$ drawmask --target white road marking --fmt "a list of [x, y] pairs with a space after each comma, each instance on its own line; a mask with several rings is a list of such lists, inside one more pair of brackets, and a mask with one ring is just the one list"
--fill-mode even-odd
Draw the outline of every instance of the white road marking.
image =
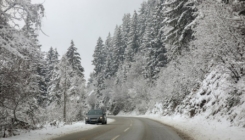
[[124, 132], [128, 131], [130, 128], [128, 128], [124, 130]]
[[112, 140], [116, 140], [120, 135], [117, 135], [117, 136], [112, 139]]

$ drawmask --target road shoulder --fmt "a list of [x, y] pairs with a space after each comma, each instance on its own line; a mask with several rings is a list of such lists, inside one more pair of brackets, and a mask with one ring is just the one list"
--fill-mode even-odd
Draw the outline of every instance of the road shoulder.
[[[84, 121], [80, 121], [82, 122], [76, 122], [70, 125], [60, 125], [56, 127], [56, 126], [51, 127], [50, 125], [46, 125], [43, 129], [37, 130], [31, 130], [31, 131], [26, 133], [22, 133], [19, 135], [7, 138], [4, 138], [4, 140], [41, 140], [48, 140], [53, 139], [57, 137], [59, 137], [70, 134], [82, 131], [84, 131], [96, 128], [97, 127], [101, 125], [95, 125], [85, 124]], [[108, 118], [108, 124], [109, 124], [115, 121], [114, 119]]]
[[163, 122], [162, 121], [162, 120], [151, 117], [144, 117], [150, 119], [157, 122], [162, 124], [168, 127], [177, 133], [179, 136], [180, 137], [184, 140], [194, 140], [194, 138], [193, 138], [184, 132], [179, 128], [175, 126], [172, 126]]

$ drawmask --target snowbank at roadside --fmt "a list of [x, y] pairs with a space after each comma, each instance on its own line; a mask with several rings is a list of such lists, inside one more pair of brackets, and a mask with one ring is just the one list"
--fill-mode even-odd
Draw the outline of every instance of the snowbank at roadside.
[[226, 119], [222, 120], [222, 119], [218, 122], [214, 120], [210, 120], [206, 119], [201, 116], [197, 116], [193, 118], [186, 118], [179, 116], [173, 116], [175, 117], [167, 116], [163, 116], [165, 117], [154, 115], [146, 115], [144, 117], [159, 121], [163, 123], [171, 126], [177, 129], [193, 138], [195, 140], [244, 140], [245, 136], [245, 128], [230, 126], [230, 123], [225, 120]]
[[[53, 138], [57, 137], [71, 133], [77, 132], [79, 131], [83, 131], [87, 130], [92, 129], [99, 126], [100, 125], [95, 125], [85, 124], [83, 120], [82, 122], [77, 122], [70, 125], [62, 125], [58, 127], [54, 126], [46, 125], [43, 129], [39, 130], [34, 130], [27, 133], [23, 133], [19, 135], [12, 137], [7, 138], [3, 138], [3, 140], [49, 140]], [[115, 120], [113, 119], [108, 118], [108, 123], [111, 123]]]
[[180, 116], [181, 115], [165, 116], [155, 114], [139, 115], [138, 116], [136, 112], [128, 113], [122, 113], [121, 111], [120, 115], [123, 116], [140, 117], [147, 118], [158, 121], [162, 123], [170, 126], [176, 129], [183, 134], [185, 134], [190, 137], [193, 139], [191, 139], [187, 138], [183, 140], [244, 140], [245, 138], [245, 128], [240, 127], [236, 126], [231, 126], [230, 122], [229, 122], [225, 119], [220, 119], [219, 121], [215, 120], [212, 120], [204, 118], [204, 116], [199, 115], [192, 118]]
[[134, 111], [127, 113], [120, 112], [120, 115], [134, 116], [138, 116], [140, 114], [146, 114], [141, 117], [145, 117], [160, 121], [175, 128], [191, 137], [195, 140], [245, 140], [245, 76], [242, 76], [239, 81], [234, 81], [233, 75], [227, 67], [221, 66], [217, 66], [208, 74], [206, 76], [204, 80], [191, 90], [191, 93], [185, 96], [185, 98], [176, 100], [171, 98], [167, 99], [162, 99], [156, 102], [154, 106], [149, 106], [147, 112], [142, 112], [136, 107]]

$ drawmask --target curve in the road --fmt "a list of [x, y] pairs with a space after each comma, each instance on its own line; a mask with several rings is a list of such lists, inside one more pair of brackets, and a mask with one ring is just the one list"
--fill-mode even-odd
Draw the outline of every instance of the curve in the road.
[[144, 118], [124, 117], [114, 117], [112, 118], [116, 120], [115, 121], [107, 125], [102, 125], [93, 129], [85, 131], [78, 132], [60, 137], [52, 140], [183, 140], [177, 135], [178, 134], [168, 127], [158, 122], [148, 119]]

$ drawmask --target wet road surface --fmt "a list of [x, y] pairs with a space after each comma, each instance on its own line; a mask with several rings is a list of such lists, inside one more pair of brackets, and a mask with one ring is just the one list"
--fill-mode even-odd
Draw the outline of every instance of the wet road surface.
[[[105, 125], [98, 125], [100, 126], [93, 129], [69, 134], [52, 140], [182, 140], [177, 134], [177, 133], [172, 130], [168, 127], [158, 122], [148, 119], [144, 118], [130, 117], [109, 117], [116, 120], [115, 121], [109, 124]], [[92, 124], [88, 124], [86, 125], [90, 125]]]

